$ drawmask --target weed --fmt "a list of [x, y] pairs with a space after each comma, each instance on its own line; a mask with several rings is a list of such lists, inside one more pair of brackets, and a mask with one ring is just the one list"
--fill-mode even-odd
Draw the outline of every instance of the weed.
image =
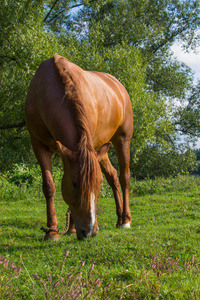
[[194, 254], [193, 254], [190, 260], [186, 261], [185, 264], [186, 270], [189, 272], [199, 272], [200, 270], [200, 259], [197, 259]]
[[19, 292], [14, 286], [15, 282], [13, 281], [16, 279], [20, 276], [21, 270], [21, 268], [19, 268], [19, 269], [14, 266], [14, 263], [9, 261], [6, 257], [2, 256], [0, 256], [0, 264], [1, 270], [0, 283], [0, 299], [13, 299], [14, 296]]
[[159, 275], [160, 273], [165, 272], [172, 273], [177, 271], [180, 267], [179, 263], [179, 259], [176, 257], [175, 259], [172, 255], [172, 249], [169, 250], [169, 252], [163, 254], [163, 252], [162, 248], [160, 248], [155, 257], [154, 255], [151, 261], [150, 260], [150, 265], [151, 269]]
[[[86, 299], [86, 298], [91, 299], [99, 299], [95, 296], [101, 289], [100, 293], [104, 295], [108, 295], [109, 291], [108, 290], [111, 284], [112, 283], [106, 283], [102, 282], [100, 277], [94, 278], [92, 272], [94, 268], [94, 263], [91, 264], [89, 272], [85, 275], [83, 269], [86, 263], [83, 261], [78, 268], [74, 269], [73, 272], [61, 275], [58, 279], [54, 279], [53, 274], [49, 273], [47, 274], [45, 279], [41, 278], [36, 274], [32, 274], [33, 278], [37, 280], [42, 287], [44, 292], [45, 298], [49, 300], [58, 299], [63, 300], [67, 299], [71, 300]], [[66, 251], [61, 266], [61, 274], [64, 268], [65, 261], [70, 251]], [[107, 296], [106, 299], [110, 299]]]

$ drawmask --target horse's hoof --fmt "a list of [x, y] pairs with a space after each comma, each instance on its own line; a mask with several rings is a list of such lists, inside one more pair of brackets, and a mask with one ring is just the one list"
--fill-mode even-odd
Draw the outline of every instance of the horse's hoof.
[[70, 236], [75, 236], [76, 234], [76, 232], [67, 232], [67, 235]]
[[123, 224], [122, 219], [121, 219], [117, 221], [116, 227], [118, 228]]
[[54, 241], [58, 241], [60, 239], [60, 235], [55, 232], [51, 232], [51, 234], [46, 234], [44, 238], [45, 241], [50, 240]]
[[130, 227], [130, 222], [123, 224], [120, 226], [118, 227], [121, 228], [130, 228], [131, 226]]
[[72, 230], [68, 230], [67, 235], [70, 236], [75, 236], [76, 234], [76, 229], [70, 229]]

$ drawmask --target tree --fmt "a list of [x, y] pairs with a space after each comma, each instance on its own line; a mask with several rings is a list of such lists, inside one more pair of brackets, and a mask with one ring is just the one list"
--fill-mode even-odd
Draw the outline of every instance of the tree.
[[[58, 5], [56, 12], [51, 11], [52, 17], [48, 23], [52, 30], [58, 30], [56, 19], [59, 15], [60, 24], [69, 32], [77, 37], [85, 47], [84, 56], [81, 56], [80, 64], [86, 68], [109, 72], [115, 76], [125, 85], [132, 99], [134, 118], [134, 133], [131, 151], [131, 159], [132, 173], [135, 174], [134, 169], [138, 170], [141, 166], [141, 161], [148, 157], [149, 165], [154, 161], [154, 165], [162, 166], [164, 161], [172, 166], [161, 170], [165, 176], [169, 172], [181, 172], [190, 166], [196, 167], [192, 160], [196, 158], [187, 149], [188, 145], [179, 150], [176, 142], [178, 137], [177, 132], [191, 135], [189, 141], [195, 139], [198, 130], [199, 118], [197, 111], [190, 107], [181, 111], [177, 104], [178, 100], [182, 103], [181, 107], [185, 107], [188, 100], [188, 93], [193, 90], [193, 82], [192, 73], [190, 69], [173, 58], [170, 47], [175, 41], [181, 41], [185, 49], [198, 47], [199, 41], [198, 30], [200, 18], [199, 12], [200, 8], [199, 1], [119, 1], [101, 1], [88, 1], [78, 2], [80, 9], [73, 15], [69, 15], [69, 10], [60, 10]], [[187, 127], [182, 125], [187, 113]], [[115, 157], [112, 151], [111, 157], [114, 163]], [[146, 174], [150, 174], [146, 165]], [[155, 174], [162, 173], [154, 169]], [[182, 167], [185, 162], [185, 168]], [[171, 170], [174, 165], [174, 171]]]
[[186, 134], [191, 136], [192, 137], [200, 137], [200, 82], [198, 82], [190, 91], [189, 95], [188, 95], [186, 104], [178, 107], [178, 108], [174, 115], [174, 122], [177, 127], [177, 131], [179, 131], [183, 134]]
[[[62, 25], [67, 32], [75, 35], [85, 47], [84, 55], [79, 63], [86, 68], [93, 68], [109, 72], [118, 78], [126, 87], [132, 99], [134, 116], [134, 135], [132, 149], [132, 160], [137, 160], [138, 156], [147, 145], [158, 144], [176, 148], [175, 142], [177, 138], [177, 129], [183, 130], [182, 119], [177, 117], [179, 110], [176, 103], [180, 100], [183, 106], [187, 100], [189, 91], [193, 89], [192, 73], [190, 69], [173, 58], [170, 47], [175, 41], [181, 41], [185, 48], [195, 48], [199, 42], [198, 32], [200, 17], [200, 6], [199, 1], [146, 1], [120, 1], [103, 0], [99, 1], [89, 1], [77, 2], [80, 8], [77, 12], [69, 16], [69, 10], [60, 10], [58, 5], [55, 13], [51, 10], [52, 18], [48, 23], [49, 27], [56, 31], [60, 25], [56, 25], [56, 19], [58, 15]], [[188, 114], [188, 129], [194, 125], [192, 115]], [[198, 125], [198, 116], [193, 114]], [[188, 134], [186, 129], [183, 134]]]
[[[194, 114], [194, 104], [188, 111], [187, 126], [183, 126], [182, 119], [178, 117], [180, 110], [175, 104], [177, 100], [183, 103], [187, 100], [189, 92], [192, 96], [192, 77], [191, 70], [186, 66], [173, 59], [170, 47], [176, 40], [182, 41], [184, 46], [194, 48], [198, 45], [199, 39], [197, 35], [200, 17], [200, 5], [198, 0], [183, 1], [173, 0], [150, 1], [122, 0], [118, 1], [108, 0], [69, 0], [18, 1], [4, 1], [2, 6], [0, 32], [1, 41], [0, 48], [0, 70], [2, 87], [0, 101], [0, 121], [1, 137], [0, 154], [1, 160], [5, 162], [5, 144], [9, 144], [10, 137], [19, 138], [27, 133], [12, 128], [15, 124], [20, 129], [23, 124], [23, 104], [27, 88], [33, 74], [40, 62], [50, 57], [56, 52], [66, 57], [86, 69], [93, 69], [110, 73], [118, 78], [126, 87], [132, 100], [134, 116], [134, 135], [131, 149], [132, 165], [138, 160], [147, 147], [156, 147], [160, 151], [164, 147], [169, 149], [175, 145], [177, 128], [187, 134], [190, 126], [198, 126], [198, 113]], [[189, 117], [191, 114], [196, 121], [192, 123]], [[186, 110], [181, 110], [182, 116], [186, 114]], [[20, 77], [20, 81], [15, 79]]]
[[57, 52], [63, 53], [64, 50], [54, 33], [47, 31], [44, 25], [44, 18], [46, 1], [28, 1], [19, 0], [15, 1], [3, 1], [1, 6], [0, 17], [0, 79], [1, 83], [0, 98], [0, 169], [8, 168], [12, 162], [18, 162], [30, 160], [30, 145], [28, 133], [25, 129], [24, 108], [24, 103], [28, 87], [35, 72], [40, 63], [46, 59], [53, 56]]

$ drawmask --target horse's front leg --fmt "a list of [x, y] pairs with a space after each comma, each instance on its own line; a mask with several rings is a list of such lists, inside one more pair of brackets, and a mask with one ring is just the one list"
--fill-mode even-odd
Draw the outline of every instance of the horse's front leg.
[[50, 239], [53, 240], [58, 240], [60, 236], [59, 235], [56, 231], [58, 226], [58, 222], [57, 221], [55, 208], [54, 201], [55, 189], [55, 185], [52, 176], [51, 172], [49, 170], [45, 170], [44, 172], [43, 170], [43, 191], [46, 199], [47, 215], [47, 229], [49, 229], [44, 238], [46, 240]]
[[55, 231], [51, 231], [57, 229], [58, 224], [56, 216], [55, 206], [54, 204], [55, 186], [52, 175], [52, 164], [51, 160], [52, 158], [52, 154], [45, 145], [36, 139], [31, 135], [31, 141], [34, 152], [39, 164], [41, 168], [43, 181], [43, 191], [46, 199], [47, 213], [47, 230], [46, 234], [44, 238], [45, 240], [49, 239], [54, 240], [58, 240], [59, 238], [59, 234]]
[[70, 214], [70, 220], [69, 227], [67, 233], [69, 235], [76, 235], [76, 231], [75, 227], [71, 213]]

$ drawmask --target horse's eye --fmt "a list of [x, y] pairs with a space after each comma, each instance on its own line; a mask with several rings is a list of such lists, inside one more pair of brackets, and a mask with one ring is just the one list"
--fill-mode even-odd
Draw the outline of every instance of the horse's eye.
[[78, 189], [78, 184], [76, 182], [72, 182], [72, 184], [73, 188]]

